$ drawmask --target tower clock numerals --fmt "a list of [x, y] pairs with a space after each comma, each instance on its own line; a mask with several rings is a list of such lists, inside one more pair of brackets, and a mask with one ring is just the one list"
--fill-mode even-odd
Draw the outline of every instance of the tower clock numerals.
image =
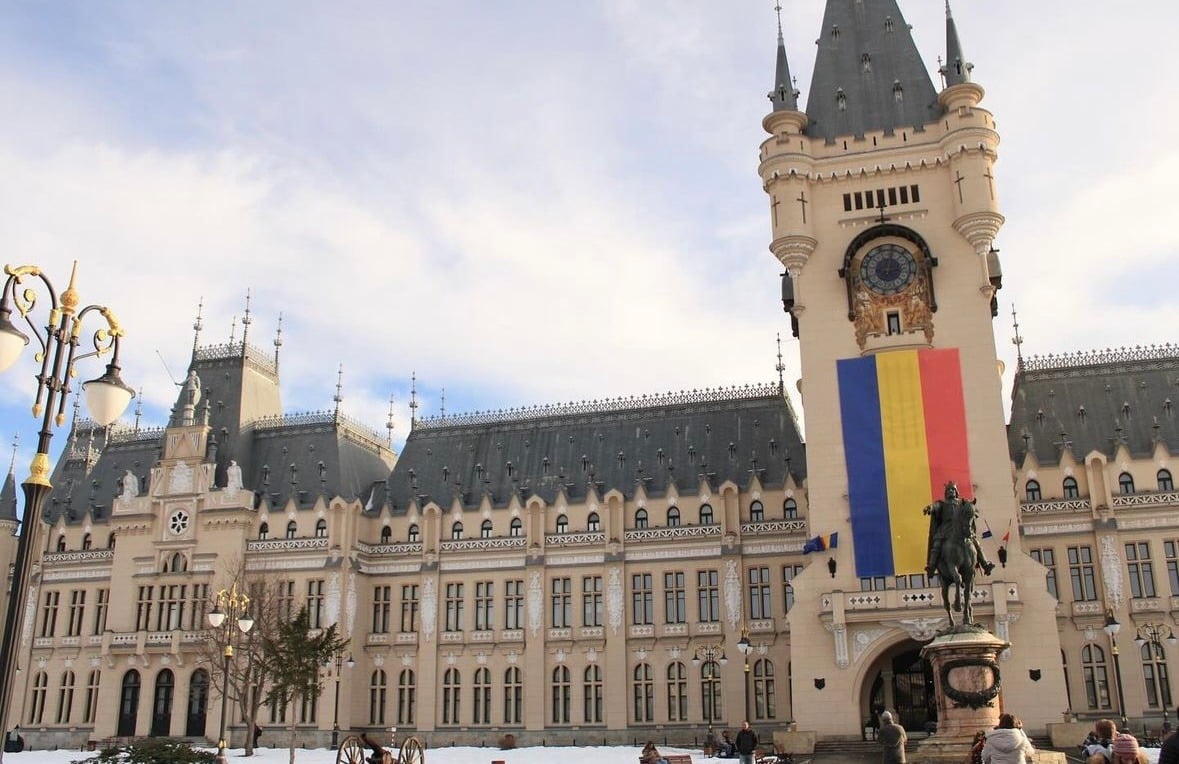
[[873, 292], [884, 295], [895, 294], [903, 290], [913, 281], [917, 274], [917, 264], [912, 254], [901, 245], [888, 243], [876, 246], [865, 255], [860, 263], [859, 274], [862, 283]]

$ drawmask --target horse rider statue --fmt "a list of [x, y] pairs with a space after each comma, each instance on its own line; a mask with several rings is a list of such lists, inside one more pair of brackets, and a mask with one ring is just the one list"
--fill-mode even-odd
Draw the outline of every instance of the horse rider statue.
[[942, 560], [943, 546], [950, 537], [953, 526], [953, 518], [958, 512], [965, 511], [970, 513], [969, 525], [970, 529], [969, 538], [961, 541], [973, 545], [977, 564], [987, 576], [994, 570], [994, 564], [988, 561], [980, 545], [975, 528], [975, 519], [978, 513], [974, 502], [967, 502], [961, 499], [956, 484], [951, 480], [945, 486], [943, 499], [934, 502], [923, 509], [923, 513], [930, 516], [930, 520], [926, 574], [931, 577], [938, 572], [939, 564]]

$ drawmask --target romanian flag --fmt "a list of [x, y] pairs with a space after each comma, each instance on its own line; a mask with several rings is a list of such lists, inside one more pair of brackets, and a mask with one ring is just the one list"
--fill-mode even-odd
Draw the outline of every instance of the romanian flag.
[[943, 495], [946, 482], [955, 480], [964, 499], [972, 498], [961, 368], [957, 349], [889, 351], [868, 357], [837, 361], [837, 369], [856, 572], [861, 577], [900, 575], [923, 572], [926, 562], [928, 519], [921, 510]]
[[837, 548], [838, 544], [838, 531], [834, 533], [816, 536], [808, 540], [803, 546], [802, 553], [807, 554], [813, 552], [819, 552]]

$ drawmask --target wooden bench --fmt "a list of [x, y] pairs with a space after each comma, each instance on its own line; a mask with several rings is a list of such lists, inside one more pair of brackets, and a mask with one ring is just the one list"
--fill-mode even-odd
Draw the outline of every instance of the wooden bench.
[[[670, 764], [692, 764], [692, 758], [690, 754], [659, 754]], [[642, 756], [640, 756], [638, 760], [639, 764], [644, 764]]]

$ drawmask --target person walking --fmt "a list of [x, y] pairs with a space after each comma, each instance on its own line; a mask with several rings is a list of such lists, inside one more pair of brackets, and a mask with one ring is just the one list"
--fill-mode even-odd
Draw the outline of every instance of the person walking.
[[986, 733], [986, 741], [983, 748], [982, 757], [984, 764], [1025, 764], [1036, 752], [1013, 714], [1005, 713], [1000, 716], [998, 727]]
[[[1179, 732], [1171, 732], [1162, 742], [1161, 748], [1158, 760], [1158, 764], [1179, 764]], [[1176, 713], [1179, 714], [1179, 708]]]
[[757, 734], [751, 728], [750, 724], [747, 720], [743, 722], [741, 729], [737, 733], [734, 741], [737, 754], [741, 764], [753, 764], [754, 754], [757, 748], [759, 741]]
[[903, 726], [894, 722], [893, 715], [888, 710], [880, 714], [880, 729], [878, 738], [883, 748], [882, 757], [882, 764], [905, 764], [906, 760], [905, 745], [907, 741], [907, 735]]

